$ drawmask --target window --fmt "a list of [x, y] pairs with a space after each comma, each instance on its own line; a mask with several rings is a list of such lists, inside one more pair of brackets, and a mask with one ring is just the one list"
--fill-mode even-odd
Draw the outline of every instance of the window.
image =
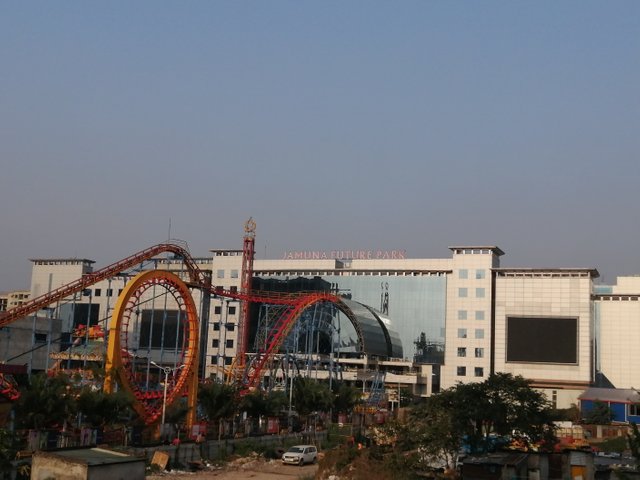
[[215, 331], [219, 331], [220, 329], [220, 323], [218, 322], [214, 322], [213, 325], [213, 330]]
[[457, 350], [457, 356], [460, 357], [466, 357], [466, 348], [463, 347], [459, 347]]
[[233, 361], [233, 357], [224, 357], [224, 363], [226, 366], [231, 365]]
[[484, 298], [485, 296], [485, 289], [483, 288], [476, 288], [476, 297], [479, 298]]
[[219, 315], [221, 314], [221, 306], [215, 306], [214, 309], [214, 314]]
[[94, 296], [99, 297], [101, 296], [101, 290], [100, 288], [96, 288], [94, 291]]
[[[640, 404], [629, 404], [629, 415], [633, 416], [637, 416], [640, 415]], [[557, 391], [553, 390], [555, 391], [552, 391], [553, 395], [554, 399], [553, 397], [554, 402], [557, 402]]]
[[483, 269], [477, 269], [476, 272], [476, 279], [484, 279], [485, 277], [485, 270]]
[[481, 310], [475, 312], [475, 320], [484, 320], [485, 318], [485, 312]]
[[211, 356], [210, 359], [210, 364], [213, 365], [217, 365], [217, 357], [215, 356]]
[[467, 318], [467, 311], [465, 310], [459, 310], [458, 313], [458, 320], [466, 320]]
[[234, 342], [234, 340], [232, 339], [227, 339], [226, 342], [226, 348], [233, 348]]
[[219, 339], [213, 339], [212, 342], [212, 348], [218, 348], [219, 346]]
[[34, 343], [47, 343], [47, 334], [45, 333], [35, 333], [34, 336]]
[[232, 269], [230, 273], [230, 277], [233, 278], [238, 278], [239, 273], [237, 269]]
[[484, 376], [483, 367], [475, 367], [474, 370], [474, 376], [477, 377], [482, 377]]
[[229, 306], [228, 309], [228, 314], [231, 315], [235, 315], [236, 313], [236, 307], [234, 306]]
[[237, 293], [238, 289], [238, 287], [236, 286], [232, 286], [231, 285], [230, 290], [233, 293]]
[[484, 356], [484, 348], [475, 348], [475, 357], [478, 358], [483, 358]]
[[235, 327], [235, 324], [233, 323], [227, 323], [225, 326], [227, 331], [233, 331]]
[[458, 291], [459, 289], [458, 295], [460, 298], [464, 298], [468, 296], [468, 289], [466, 288], [459, 288]]
[[458, 331], [458, 338], [467, 338], [467, 329], [465, 328], [459, 328]]
[[106, 292], [106, 296], [108, 297], [112, 297], [113, 295], [113, 289], [107, 289]]
[[459, 272], [458, 278], [461, 279], [467, 279], [468, 277], [468, 270], [466, 269], [460, 269]]
[[484, 339], [484, 329], [475, 329], [475, 338], [478, 339]]
[[466, 367], [462, 366], [458, 366], [457, 369], [457, 376], [466, 376]]
[[119, 289], [118, 291], [118, 295], [119, 297], [122, 293], [123, 289]]
[[217, 278], [219, 279], [223, 279], [224, 277], [224, 270], [222, 269], [218, 269], [217, 272]]

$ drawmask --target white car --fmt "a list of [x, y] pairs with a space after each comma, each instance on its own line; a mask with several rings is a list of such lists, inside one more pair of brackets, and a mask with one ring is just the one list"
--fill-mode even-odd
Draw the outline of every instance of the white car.
[[311, 445], [297, 445], [289, 448], [282, 456], [282, 462], [285, 464], [291, 464], [302, 465], [306, 463], [315, 463], [317, 460], [317, 450], [315, 446]]

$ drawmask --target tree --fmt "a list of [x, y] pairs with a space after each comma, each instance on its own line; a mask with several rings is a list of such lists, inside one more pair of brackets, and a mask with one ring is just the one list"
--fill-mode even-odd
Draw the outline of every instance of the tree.
[[108, 394], [102, 391], [89, 388], [84, 388], [76, 398], [77, 409], [82, 415], [85, 422], [95, 427], [115, 424], [127, 421], [134, 412], [132, 408], [133, 398], [130, 393], [123, 390], [113, 393]]
[[554, 441], [553, 411], [551, 405], [544, 395], [530, 387], [529, 381], [520, 376], [515, 376], [505, 373], [492, 374], [485, 382], [480, 384], [481, 401], [477, 402], [476, 412], [481, 414], [475, 418], [485, 422], [484, 438], [485, 444], [491, 432], [501, 436], [515, 435], [523, 437], [531, 443]]
[[306, 416], [315, 411], [329, 411], [333, 406], [333, 396], [329, 388], [328, 384], [303, 377], [297, 377], [293, 383], [293, 402], [297, 412], [301, 415]]
[[492, 448], [494, 437], [511, 438], [515, 436], [531, 444], [543, 443], [550, 449], [555, 442], [552, 409], [543, 394], [531, 388], [529, 382], [519, 376], [515, 377], [510, 374], [500, 373], [491, 376], [482, 383], [459, 384], [427, 399], [423, 406], [415, 407], [411, 418], [412, 424], [411, 435], [426, 452], [450, 463], [464, 441], [471, 452], [485, 451]]
[[454, 406], [459, 399], [455, 398], [458, 394], [456, 390], [451, 389], [426, 398], [424, 403], [418, 405], [411, 409], [406, 433], [401, 437], [419, 447], [420, 455], [420, 461], [428, 464], [421, 466], [426, 467], [434, 460], [438, 463], [443, 463], [448, 468], [453, 468], [459, 451], [462, 445], [462, 439], [455, 415], [456, 408]]
[[219, 438], [222, 432], [221, 425], [222, 420], [231, 417], [237, 410], [237, 405], [236, 401], [237, 393], [237, 389], [231, 385], [215, 382], [206, 382], [198, 389], [198, 397], [199, 403], [209, 421], [217, 423], [218, 426]]
[[334, 397], [333, 400], [333, 407], [336, 412], [350, 412], [360, 400], [361, 396], [361, 392], [358, 388], [351, 386], [344, 382], [335, 382], [332, 387]]
[[63, 425], [65, 421], [70, 420], [76, 411], [76, 405], [75, 392], [68, 376], [64, 374], [59, 374], [50, 378], [44, 374], [31, 375], [30, 384], [21, 390], [21, 396], [16, 405], [16, 420], [19, 426], [26, 428], [39, 429]]
[[635, 466], [636, 470], [640, 469], [640, 433], [637, 425], [635, 422], [631, 422], [632, 429], [631, 434], [627, 434], [627, 440], [631, 454], [635, 460]]
[[15, 434], [7, 429], [0, 428], [0, 472], [10, 471], [12, 465], [11, 461], [15, 459], [16, 450], [15, 447]]
[[613, 412], [607, 403], [599, 401], [595, 401], [592, 409], [588, 411], [586, 415], [584, 420], [586, 424], [602, 425], [606, 425], [610, 424], [614, 416]]
[[240, 410], [245, 411], [249, 417], [258, 418], [262, 416], [276, 416], [288, 402], [286, 395], [283, 391], [275, 391], [265, 392], [257, 390], [244, 396], [240, 404]]

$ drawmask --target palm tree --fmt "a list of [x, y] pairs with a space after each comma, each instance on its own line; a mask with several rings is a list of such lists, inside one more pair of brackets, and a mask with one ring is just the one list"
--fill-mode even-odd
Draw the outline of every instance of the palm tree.
[[229, 418], [236, 413], [237, 407], [237, 389], [231, 385], [215, 382], [207, 382], [200, 386], [198, 393], [199, 403], [205, 414], [209, 422], [216, 422], [218, 430], [218, 438], [220, 438], [222, 433], [222, 420]]
[[126, 422], [134, 412], [132, 408], [133, 399], [132, 395], [125, 391], [121, 390], [112, 394], [108, 394], [102, 391], [93, 389], [85, 386], [77, 396], [76, 401], [78, 411], [82, 414], [84, 421], [94, 427], [102, 427]]
[[328, 384], [323, 382], [318, 382], [309, 378], [297, 377], [293, 383], [293, 389], [292, 396], [296, 411], [302, 416], [306, 418], [307, 427], [309, 420], [308, 416], [313, 412], [328, 412], [334, 406], [334, 398]]
[[333, 405], [334, 410], [339, 413], [347, 413], [352, 411], [356, 404], [360, 403], [361, 397], [361, 392], [358, 388], [351, 386], [344, 382], [338, 382], [333, 385], [333, 392], [334, 396]]

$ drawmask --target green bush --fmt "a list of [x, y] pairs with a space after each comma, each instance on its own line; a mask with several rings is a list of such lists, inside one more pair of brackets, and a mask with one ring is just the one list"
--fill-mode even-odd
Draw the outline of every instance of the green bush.
[[245, 456], [249, 455], [254, 452], [260, 454], [264, 452], [265, 446], [257, 442], [250, 440], [246, 440], [235, 443], [235, 454], [241, 456]]
[[614, 438], [611, 438], [598, 443], [596, 446], [603, 452], [616, 452], [621, 453], [628, 448], [627, 441], [626, 437], [618, 437]]
[[277, 451], [279, 450], [271, 446], [269, 447], [264, 449], [263, 455], [266, 459], [270, 460], [275, 459], [275, 460], [280, 459], [282, 455]]

